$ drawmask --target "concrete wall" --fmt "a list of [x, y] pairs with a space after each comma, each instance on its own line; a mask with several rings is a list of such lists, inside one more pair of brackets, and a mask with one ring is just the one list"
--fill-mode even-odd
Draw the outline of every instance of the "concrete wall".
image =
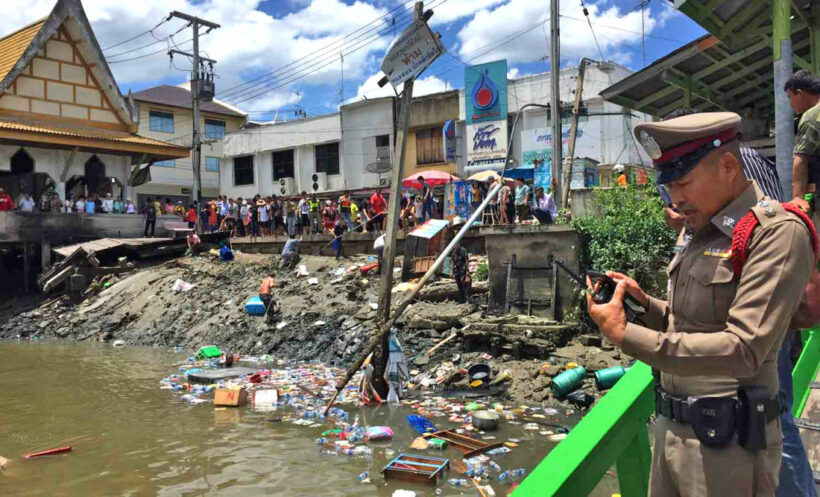
[[[514, 253], [517, 258], [517, 266], [522, 267], [547, 266], [549, 257], [553, 257], [576, 271], [578, 267], [577, 253], [579, 246], [578, 234], [570, 227], [563, 225], [511, 225], [483, 227], [478, 230], [485, 240], [490, 275], [489, 280], [490, 287], [489, 308], [490, 312], [503, 312], [506, 296], [507, 263]], [[559, 271], [558, 278], [558, 302], [567, 303], [574, 289], [574, 284], [564, 273]]]
[[[190, 146], [192, 142], [193, 110], [189, 109], [137, 101], [139, 109], [140, 122], [138, 131], [141, 135], [181, 145]], [[183, 195], [182, 188], [190, 191], [193, 187], [193, 169], [191, 157], [176, 160], [173, 167], [167, 166], [153, 166], [151, 170], [152, 181], [134, 188], [135, 194], [146, 195]], [[203, 196], [208, 197], [219, 195], [220, 180], [219, 171], [210, 171], [206, 169], [206, 157], [222, 158], [223, 152], [223, 140], [216, 141], [202, 146], [202, 156], [200, 168], [202, 190]], [[226, 132], [236, 131], [244, 124], [246, 118], [203, 112], [200, 121], [200, 128], [204, 140], [209, 139], [204, 135], [206, 119], [226, 122]], [[167, 133], [150, 130], [150, 110], [172, 113], [174, 117], [174, 133]]]
[[[367, 100], [342, 107], [340, 113], [341, 119], [342, 139], [341, 152], [343, 157], [342, 162], [342, 175], [344, 184], [343, 188], [350, 189], [375, 188], [379, 186], [379, 175], [366, 172], [365, 166], [377, 160], [376, 137], [380, 135], [389, 135], [389, 155], [391, 163], [393, 162], [394, 138], [394, 97]], [[382, 178], [390, 178], [390, 172], [382, 174]]]
[[[32, 213], [11, 211], [13, 212], [0, 212], [0, 242], [11, 243], [24, 241], [29, 242], [51, 242], [54, 246], [94, 238], [137, 238], [142, 236], [144, 225], [144, 215], [108, 214], [97, 214], [89, 216], [73, 213]], [[164, 222], [180, 223], [179, 216], [157, 216], [155, 235], [159, 237], [171, 236], [164, 226]]]

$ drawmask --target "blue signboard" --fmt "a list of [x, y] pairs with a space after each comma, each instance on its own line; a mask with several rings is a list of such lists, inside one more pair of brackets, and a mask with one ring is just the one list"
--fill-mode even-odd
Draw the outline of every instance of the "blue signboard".
[[465, 108], [467, 124], [478, 123], [488, 121], [507, 120], [507, 64], [506, 59], [482, 64], [466, 67], [464, 76], [465, 86]]

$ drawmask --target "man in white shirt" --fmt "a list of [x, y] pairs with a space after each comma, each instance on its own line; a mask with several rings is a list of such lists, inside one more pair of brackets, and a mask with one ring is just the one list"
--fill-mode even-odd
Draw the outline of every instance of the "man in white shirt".
[[104, 213], [111, 213], [113, 212], [113, 208], [114, 202], [111, 193], [107, 193], [105, 198], [102, 202], [102, 209]]

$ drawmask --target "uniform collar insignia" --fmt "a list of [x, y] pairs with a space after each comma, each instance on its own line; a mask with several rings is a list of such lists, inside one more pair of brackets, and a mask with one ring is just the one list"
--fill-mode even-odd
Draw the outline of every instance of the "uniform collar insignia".
[[721, 210], [711, 218], [711, 223], [726, 236], [730, 238], [733, 236], [733, 231], [737, 221], [747, 214], [749, 211], [761, 201], [765, 201], [764, 196], [754, 181], [751, 181], [745, 190], [737, 197], [731, 201]]

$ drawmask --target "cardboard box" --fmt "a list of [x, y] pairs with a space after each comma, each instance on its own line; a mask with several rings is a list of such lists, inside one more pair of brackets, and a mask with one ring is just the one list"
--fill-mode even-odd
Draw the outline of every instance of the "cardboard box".
[[214, 405], [216, 406], [237, 407], [246, 405], [248, 400], [248, 392], [245, 390], [239, 387], [227, 389], [224, 388], [215, 390]]

